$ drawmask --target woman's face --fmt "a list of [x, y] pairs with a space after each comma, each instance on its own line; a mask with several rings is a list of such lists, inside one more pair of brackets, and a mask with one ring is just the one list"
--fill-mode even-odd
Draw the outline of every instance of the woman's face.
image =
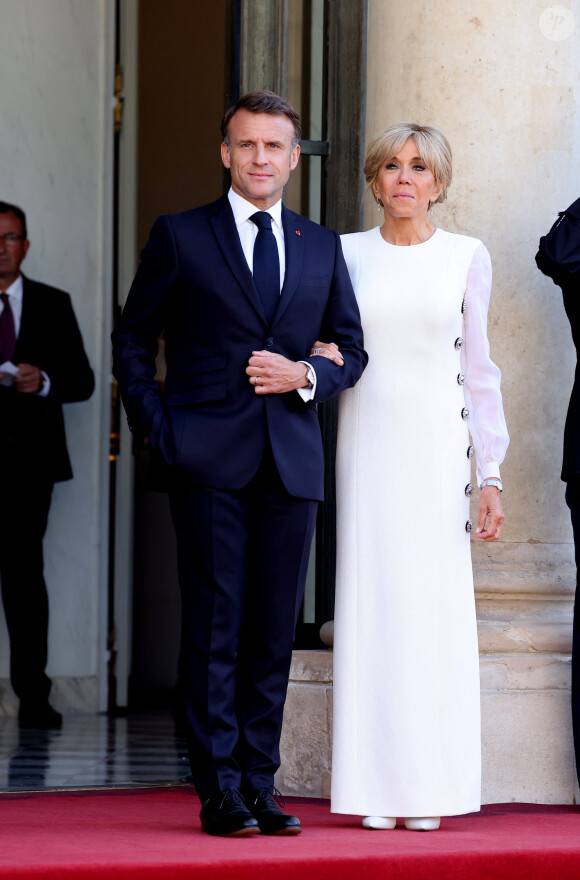
[[374, 195], [382, 201], [385, 213], [396, 219], [426, 216], [430, 203], [436, 200], [440, 194], [441, 188], [436, 186], [434, 175], [427, 167], [419, 155], [414, 139], [410, 137], [397, 155], [382, 165], [373, 186]]

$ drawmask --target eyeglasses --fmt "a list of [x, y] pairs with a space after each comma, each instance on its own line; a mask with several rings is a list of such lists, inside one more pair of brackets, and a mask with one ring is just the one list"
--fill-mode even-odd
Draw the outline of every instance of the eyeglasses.
[[0, 234], [0, 240], [4, 240], [6, 245], [14, 245], [17, 241], [26, 239], [24, 235], [19, 235], [15, 233], [9, 232], [10, 233]]

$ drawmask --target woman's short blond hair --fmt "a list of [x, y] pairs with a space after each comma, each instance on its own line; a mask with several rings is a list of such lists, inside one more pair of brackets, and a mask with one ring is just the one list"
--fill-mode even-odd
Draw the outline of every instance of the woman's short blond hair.
[[448, 141], [439, 130], [431, 126], [422, 126], [415, 123], [396, 123], [380, 131], [368, 145], [365, 159], [364, 172], [369, 188], [373, 187], [380, 169], [388, 161], [398, 154], [411, 137], [416, 144], [418, 155], [434, 176], [436, 186], [441, 188], [441, 193], [434, 203], [444, 202], [452, 177], [452, 152]]

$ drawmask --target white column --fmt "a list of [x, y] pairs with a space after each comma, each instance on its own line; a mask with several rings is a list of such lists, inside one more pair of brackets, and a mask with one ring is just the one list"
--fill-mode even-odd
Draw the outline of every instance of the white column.
[[[576, 359], [559, 289], [537, 271], [534, 260], [540, 236], [548, 230], [558, 213], [580, 195], [580, 117], [576, 109], [580, 93], [580, 2], [573, 0], [555, 5], [514, 0], [448, 0], [444, 4], [418, 0], [370, 0], [367, 111], [367, 138], [386, 125], [402, 120], [435, 125], [446, 134], [454, 151], [454, 179], [445, 205], [435, 207], [435, 225], [481, 238], [490, 250], [495, 273], [489, 329], [493, 357], [502, 369], [505, 409], [512, 440], [503, 471], [506, 524], [501, 544], [473, 546], [481, 648], [485, 801], [572, 801], [576, 791], [569, 708], [569, 669], [574, 578], [572, 534], [560, 476], [563, 427]], [[379, 221], [369, 198], [365, 215], [368, 229]]]

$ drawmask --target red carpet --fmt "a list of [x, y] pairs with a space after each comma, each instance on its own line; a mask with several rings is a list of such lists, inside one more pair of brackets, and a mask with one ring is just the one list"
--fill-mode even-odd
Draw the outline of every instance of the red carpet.
[[180, 880], [184, 878], [217, 878], [221, 880], [411, 880], [501, 880], [578, 880], [580, 876], [580, 807], [509, 804], [484, 807], [481, 814], [444, 819], [439, 832], [426, 833], [410, 832], [401, 827], [391, 832], [365, 831], [357, 818], [331, 815], [327, 802], [292, 798], [289, 805], [302, 821], [304, 832], [296, 838], [217, 839], [201, 833], [198, 819], [199, 801], [187, 788], [47, 794], [41, 795], [6, 794], [0, 796], [0, 879], [32, 878], [110, 880]]

